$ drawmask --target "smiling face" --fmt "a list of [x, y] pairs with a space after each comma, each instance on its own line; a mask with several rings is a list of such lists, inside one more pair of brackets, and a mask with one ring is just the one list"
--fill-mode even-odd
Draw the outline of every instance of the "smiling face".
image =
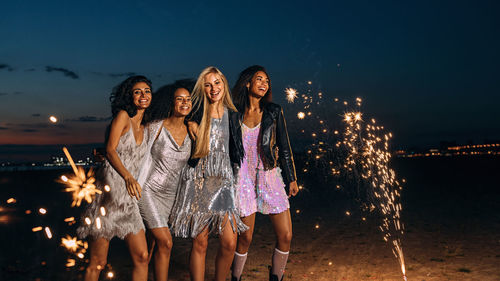
[[178, 117], [184, 117], [188, 115], [191, 111], [192, 107], [191, 96], [188, 90], [184, 88], [179, 88], [175, 91], [174, 95], [174, 99], [173, 110], [172, 115]]
[[208, 73], [204, 78], [204, 82], [203, 86], [204, 92], [208, 99], [209, 99], [210, 103], [214, 103], [218, 102], [222, 100], [224, 96], [224, 82], [223, 80], [218, 74], [214, 73]]
[[151, 102], [152, 95], [150, 86], [147, 83], [143, 82], [138, 82], [133, 86], [132, 91], [133, 102], [137, 109], [144, 109], [148, 108]]
[[269, 89], [269, 79], [266, 73], [262, 71], [257, 71], [254, 75], [251, 80], [247, 85], [250, 94], [254, 95], [261, 98], [265, 96]]

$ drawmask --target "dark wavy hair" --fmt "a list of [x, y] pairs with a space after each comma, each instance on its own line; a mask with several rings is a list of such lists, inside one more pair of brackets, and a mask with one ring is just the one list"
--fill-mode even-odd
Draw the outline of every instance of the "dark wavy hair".
[[150, 88], [153, 92], [152, 84], [150, 80], [144, 76], [139, 75], [135, 76], [132, 76], [126, 79], [122, 82], [113, 88], [113, 90], [110, 96], [111, 108], [113, 119], [121, 110], [125, 110], [131, 118], [137, 114], [137, 109], [133, 101], [133, 89], [134, 85], [140, 82], [145, 82]]
[[187, 91], [191, 93], [195, 83], [195, 79], [184, 79], [178, 80], [173, 83], [163, 86], [157, 90], [154, 94], [154, 98], [151, 105], [147, 110], [148, 111], [147, 118], [146, 122], [150, 122], [165, 119], [169, 117], [173, 114], [174, 94], [177, 89], [182, 88], [186, 89]]
[[247, 68], [241, 72], [237, 81], [235, 85], [232, 90], [233, 100], [239, 112], [244, 113], [246, 108], [249, 106], [249, 97], [248, 99], [249, 91], [247, 85], [252, 79], [255, 74], [260, 71], [264, 72], [269, 78], [269, 86], [268, 90], [266, 94], [260, 101], [260, 108], [262, 109], [266, 103], [272, 102], [272, 97], [271, 80], [269, 75], [264, 67], [259, 65], [254, 65]]

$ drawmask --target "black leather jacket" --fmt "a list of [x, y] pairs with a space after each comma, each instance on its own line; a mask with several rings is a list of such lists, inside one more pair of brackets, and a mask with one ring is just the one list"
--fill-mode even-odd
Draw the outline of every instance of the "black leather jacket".
[[[282, 109], [278, 104], [271, 103], [267, 103], [263, 109], [259, 139], [261, 151], [261, 157], [265, 170], [270, 170], [278, 166], [279, 161], [283, 173], [284, 179], [287, 184], [296, 180], [296, 172], [291, 148], [285, 121]], [[243, 158], [244, 152], [242, 142], [241, 124], [243, 117], [243, 113], [238, 113], [231, 116], [234, 118], [239, 117], [238, 122], [230, 119], [230, 129], [234, 143], [233, 149], [230, 149], [231, 157], [232, 162], [240, 164]]]

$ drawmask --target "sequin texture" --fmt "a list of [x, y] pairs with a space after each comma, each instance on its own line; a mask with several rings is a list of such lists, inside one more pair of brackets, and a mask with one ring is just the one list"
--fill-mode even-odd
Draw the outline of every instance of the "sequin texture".
[[221, 233], [225, 226], [224, 219], [227, 215], [233, 231], [240, 232], [249, 229], [240, 219], [234, 187], [234, 178], [229, 155], [229, 126], [228, 113], [226, 108], [222, 119], [211, 118], [209, 154], [200, 160], [196, 167], [185, 166], [182, 172], [178, 190], [171, 217], [171, 230], [174, 235], [186, 238], [195, 237], [207, 227], [213, 232]]
[[265, 170], [259, 154], [260, 148], [258, 143], [260, 130], [260, 124], [253, 128], [249, 128], [244, 124], [242, 124], [242, 136], [245, 155], [240, 168], [237, 168], [236, 176], [237, 174], [236, 184], [241, 216], [245, 217], [257, 212], [264, 214], [277, 214], [289, 209], [289, 204], [288, 197], [284, 189], [285, 185], [281, 173], [281, 169], [277, 167], [271, 170]]

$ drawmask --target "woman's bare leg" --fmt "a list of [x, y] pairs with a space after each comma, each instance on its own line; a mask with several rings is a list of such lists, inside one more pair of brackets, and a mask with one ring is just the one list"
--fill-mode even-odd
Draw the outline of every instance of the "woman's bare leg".
[[133, 262], [132, 281], [147, 281], [148, 277], [148, 250], [144, 230], [140, 230], [137, 234], [129, 234], [125, 237], [125, 241], [128, 247]]
[[238, 236], [237, 245], [237, 249], [236, 251], [241, 254], [247, 253], [251, 244], [254, 230], [256, 213], [255, 215], [255, 213], [245, 217], [241, 217], [242, 222], [249, 227], [249, 230], [239, 234]]
[[224, 219], [224, 228], [219, 236], [219, 247], [215, 263], [215, 281], [224, 281], [229, 274], [231, 265], [233, 260], [237, 242], [237, 233], [232, 230], [231, 224], [227, 215]]
[[90, 242], [90, 260], [89, 264], [86, 269], [84, 281], [98, 281], [100, 273], [103, 270], [107, 263], [107, 258], [109, 247], [109, 241], [103, 238], [99, 238]]
[[159, 228], [150, 229], [156, 242], [157, 249], [154, 255], [155, 275], [155, 281], [166, 281], [168, 278], [168, 273], [171, 251], [173, 244], [172, 237], [168, 227], [163, 227]]
[[288, 209], [281, 213], [277, 214], [273, 214], [269, 215], [277, 238], [276, 247], [273, 253], [272, 262], [272, 269], [271, 273], [277, 276], [279, 280], [281, 280], [285, 269], [289, 253], [292, 236], [292, 226], [290, 213]]
[[248, 250], [250, 246], [252, 239], [254, 229], [255, 221], [255, 213], [245, 217], [241, 217], [242, 222], [250, 228], [246, 231], [238, 235], [237, 246], [231, 269], [232, 271], [232, 276], [239, 280], [242, 274], [247, 258]]
[[205, 273], [205, 262], [206, 254], [208, 243], [208, 229], [203, 230], [197, 237], [193, 239], [193, 243], [190, 258], [190, 275], [192, 281], [203, 281]]
[[271, 220], [276, 236], [277, 240], [276, 244], [276, 248], [283, 252], [287, 252], [290, 250], [290, 246], [292, 238], [292, 224], [289, 209], [281, 213], [277, 214], [270, 214], [269, 216]]

